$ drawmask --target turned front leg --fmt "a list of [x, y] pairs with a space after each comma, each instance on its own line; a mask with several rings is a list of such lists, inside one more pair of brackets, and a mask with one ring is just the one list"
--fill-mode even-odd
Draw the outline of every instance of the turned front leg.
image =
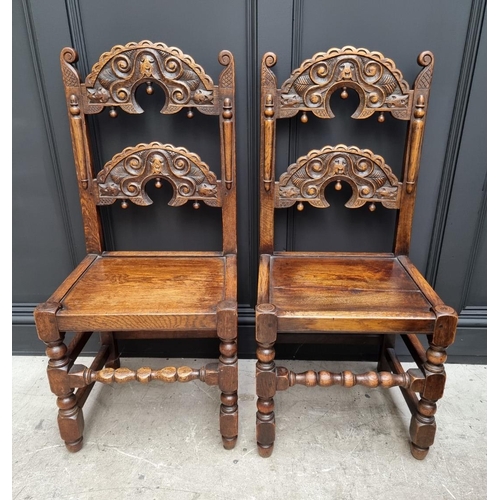
[[238, 432], [238, 373], [237, 350], [237, 305], [235, 301], [224, 301], [218, 304], [217, 313], [217, 333], [221, 342], [219, 347], [220, 353], [218, 371], [218, 376], [219, 388], [221, 392], [220, 419], [220, 430], [224, 448], [228, 450], [234, 448], [237, 440]]
[[417, 406], [417, 410], [412, 417], [410, 425], [411, 452], [415, 459], [423, 460], [428, 453], [430, 447], [434, 442], [436, 427], [435, 415], [437, 408], [436, 402], [443, 396], [446, 379], [444, 364], [447, 358], [446, 349], [454, 340], [456, 331], [457, 317], [455, 311], [450, 307], [439, 305], [434, 308], [437, 318], [434, 332], [431, 339], [430, 345], [426, 352], [426, 360], [423, 367], [425, 378], [424, 388]]
[[57, 396], [57, 405], [59, 409], [57, 419], [61, 437], [64, 441], [68, 450], [72, 452], [77, 452], [82, 448], [83, 442], [83, 434], [84, 426], [83, 413], [81, 409], [78, 405], [74, 391], [70, 386], [68, 375], [69, 359], [67, 356], [67, 348], [61, 339], [53, 342], [46, 342], [47, 348], [46, 353], [49, 358], [47, 372], [51, 391]]
[[256, 367], [256, 393], [258, 397], [257, 403], [256, 426], [256, 437], [260, 456], [264, 457], [268, 457], [272, 454], [275, 438], [275, 429], [274, 398], [277, 388], [277, 377], [276, 368], [274, 360], [275, 356], [275, 351], [274, 347], [277, 337], [277, 319], [275, 306], [271, 304], [262, 304], [256, 307], [256, 322], [257, 360]]
[[59, 302], [47, 302], [38, 305], [34, 312], [34, 317], [38, 335], [47, 347], [45, 352], [49, 358], [47, 372], [50, 389], [57, 397], [58, 415], [57, 419], [61, 437], [64, 441], [68, 450], [72, 452], [78, 451], [82, 448], [84, 423], [82, 410], [79, 406], [73, 389], [70, 384], [68, 373], [70, 363], [67, 346], [63, 343], [64, 333], [58, 330], [56, 315], [61, 306]]

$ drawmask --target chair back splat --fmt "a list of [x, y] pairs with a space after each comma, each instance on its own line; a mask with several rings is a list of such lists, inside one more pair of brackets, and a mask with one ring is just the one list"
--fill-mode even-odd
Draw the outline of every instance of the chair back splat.
[[[221, 391], [220, 428], [224, 448], [234, 448], [238, 431], [237, 385], [236, 206], [235, 122], [234, 115], [235, 69], [233, 57], [229, 51], [220, 52], [219, 61], [223, 68], [217, 86], [194, 59], [177, 48], [145, 40], [117, 46], [102, 54], [88, 76], [82, 81], [76, 67], [78, 56], [73, 48], [63, 48], [60, 57], [81, 206], [87, 255], [48, 300], [35, 309], [35, 320], [39, 338], [47, 345], [49, 386], [57, 398], [60, 434], [69, 451], [79, 451], [83, 442], [83, 405], [95, 382], [106, 383], [136, 381], [186, 382], [197, 379], [211, 385], [218, 385]], [[159, 189], [164, 181], [171, 184], [173, 195], [168, 205], [175, 207], [191, 202], [196, 210], [203, 203], [222, 212], [221, 251], [126, 251], [105, 248], [101, 207], [119, 202], [124, 210], [131, 204], [145, 207], [153, 203], [145, 188], [150, 181]], [[110, 160], [94, 169], [90, 127], [86, 117], [106, 111], [115, 119], [120, 111], [134, 115], [144, 113], [136, 98], [136, 90], [145, 84], [147, 95], [154, 92], [153, 84], [164, 92], [166, 98], [160, 113], [168, 115], [187, 109], [187, 118], [193, 117], [193, 109], [219, 118], [220, 180], [198, 154], [183, 147], [165, 142], [160, 129], [151, 142], [132, 145], [115, 154]], [[134, 370], [120, 367], [118, 340], [122, 339], [199, 338], [220, 338], [219, 360], [198, 369], [170, 366], [159, 369], [144, 367]], [[76, 363], [77, 357], [93, 334], [100, 334], [101, 348], [90, 368]], [[65, 338], [67, 333], [74, 335], [70, 341]]]
[[[276, 54], [269, 52], [263, 55], [261, 69], [261, 105], [259, 281], [256, 315], [257, 366], [257, 442], [261, 456], [271, 456], [275, 439], [274, 395], [298, 383], [307, 386], [362, 385], [369, 387], [400, 387], [413, 414], [410, 427], [411, 451], [415, 458], [424, 459], [434, 439], [436, 402], [444, 392], [446, 348], [454, 342], [457, 319], [455, 311], [444, 303], [408, 258], [420, 161], [434, 62], [434, 55], [428, 51], [420, 53], [417, 60], [422, 68], [411, 89], [393, 61], [376, 52], [347, 46], [341, 49], [333, 48], [304, 61], [279, 88], [272, 68], [277, 62]], [[275, 210], [296, 205], [302, 217], [306, 217], [305, 204], [326, 209], [325, 188], [333, 181], [337, 191], [347, 184], [353, 192], [345, 206], [352, 209], [369, 208], [367, 215], [379, 206], [398, 212], [392, 253], [314, 252], [274, 251]], [[301, 123], [308, 123], [308, 112], [323, 120], [335, 118], [329, 104], [333, 92], [340, 91], [342, 99], [348, 97], [348, 88], [359, 95], [359, 105], [351, 117], [358, 120], [377, 116], [377, 122], [384, 122], [386, 115], [408, 123], [401, 181], [380, 154], [358, 145], [320, 145], [290, 165], [280, 177], [276, 179], [276, 120], [292, 118], [301, 112]], [[301, 342], [309, 342], [311, 335], [336, 336], [338, 343], [363, 335], [374, 337], [380, 342], [380, 357], [377, 370], [357, 375], [349, 371], [339, 373], [309, 371], [298, 374], [275, 364], [275, 343], [279, 335], [300, 335]], [[395, 355], [395, 336], [400, 334], [417, 365], [406, 372]], [[423, 347], [417, 333], [428, 337], [428, 349]]]

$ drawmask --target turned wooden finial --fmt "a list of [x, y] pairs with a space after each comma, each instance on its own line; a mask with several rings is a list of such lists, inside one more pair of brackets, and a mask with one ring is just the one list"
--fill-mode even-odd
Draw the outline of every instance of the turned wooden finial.
[[301, 202], [299, 202], [297, 206], [297, 210], [299, 211], [303, 211], [304, 207], [303, 203]]
[[156, 178], [155, 187], [159, 189], [160, 187], [161, 189], [162, 184], [160, 178]]
[[72, 94], [70, 97], [70, 106], [69, 110], [71, 115], [76, 116], [80, 114], [80, 110], [78, 100], [76, 96], [77, 95]]
[[193, 208], [196, 210], [198, 210], [200, 208], [200, 204], [199, 201], [196, 200], [193, 204]]
[[337, 180], [335, 186], [335, 190], [340, 191], [342, 188], [342, 184], [340, 180]]
[[371, 203], [369, 206], [369, 210], [372, 212], [374, 212], [376, 209], [376, 207], [375, 203]]
[[[223, 111], [222, 115], [224, 119], [229, 120], [233, 117], [232, 106], [231, 99], [227, 98], [224, 99], [223, 107]], [[268, 116], [267, 113], [266, 116]]]
[[303, 112], [300, 119], [302, 123], [307, 123], [308, 121], [308, 117], [306, 111], [303, 111]]
[[417, 98], [416, 108], [414, 114], [414, 116], [418, 119], [422, 119], [425, 114], [425, 100], [423, 95], [419, 95]]
[[126, 209], [128, 206], [128, 204], [126, 200], [123, 200], [121, 203], [121, 207], [122, 209]]
[[194, 114], [194, 113], [191, 107], [189, 108], [188, 109], [187, 116], [189, 119], [193, 118]]
[[116, 118], [117, 116], [117, 112], [114, 106], [111, 106], [109, 113], [110, 117], [112, 118]]
[[347, 87], [343, 87], [342, 89], [341, 96], [342, 99], [347, 99], [348, 97]]
[[154, 88], [152, 86], [151, 81], [148, 81], [147, 84], [146, 91], [148, 95], [150, 95], [154, 93]]
[[379, 123], [383, 123], [385, 121], [385, 117], [383, 112], [381, 112], [378, 117], [378, 119], [377, 117]]

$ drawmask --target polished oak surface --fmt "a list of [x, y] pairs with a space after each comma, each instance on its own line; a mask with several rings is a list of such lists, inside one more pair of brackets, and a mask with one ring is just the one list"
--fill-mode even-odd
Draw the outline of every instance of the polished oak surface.
[[331, 315], [337, 317], [385, 317], [389, 316], [400, 317], [420, 317], [424, 319], [430, 319], [435, 317], [430, 311], [431, 306], [396, 258], [380, 258], [356, 259], [347, 257], [325, 258], [286, 257], [272, 256], [270, 269], [271, 277], [270, 302], [277, 306], [278, 316], [297, 315]]
[[59, 327], [68, 330], [76, 328], [88, 330], [115, 328], [121, 330], [148, 329], [203, 328], [216, 328], [216, 304], [224, 299], [225, 269], [225, 257], [121, 257], [112, 257], [98, 257], [61, 300], [62, 308], [57, 315]]

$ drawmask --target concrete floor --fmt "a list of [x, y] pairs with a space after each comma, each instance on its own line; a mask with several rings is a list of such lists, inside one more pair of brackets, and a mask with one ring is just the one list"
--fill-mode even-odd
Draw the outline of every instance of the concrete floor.
[[[84, 408], [86, 424], [83, 450], [75, 454], [67, 452], [58, 435], [55, 400], [49, 389], [45, 373], [46, 357], [14, 357], [12, 363], [12, 499], [24, 500], [207, 499], [356, 499], [470, 499], [475, 500], [487, 498], [486, 365], [447, 365], [448, 381], [444, 398], [439, 402], [437, 415], [438, 429], [435, 443], [425, 461], [416, 461], [410, 454], [408, 443], [409, 412], [398, 389], [385, 390], [356, 387], [307, 388], [298, 386], [276, 396], [277, 439], [272, 457], [263, 460], [257, 453], [255, 439], [255, 388], [253, 360], [240, 360], [240, 435], [236, 448], [228, 452], [221, 447], [218, 431], [219, 390], [196, 381], [187, 384], [135, 383], [106, 386], [96, 385]], [[374, 368], [373, 363], [349, 363], [286, 361], [279, 363], [297, 372], [309, 369], [366, 371]], [[189, 365], [198, 368], [208, 360], [123, 359], [121, 365], [133, 368]]]

